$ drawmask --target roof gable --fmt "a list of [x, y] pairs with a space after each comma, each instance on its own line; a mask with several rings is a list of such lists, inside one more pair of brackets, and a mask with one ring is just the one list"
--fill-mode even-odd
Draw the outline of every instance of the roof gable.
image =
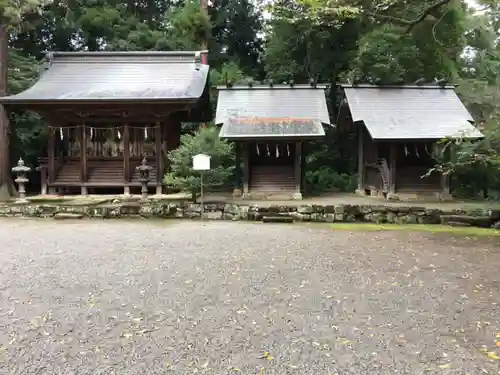
[[200, 64], [199, 53], [195, 52], [58, 52], [48, 54], [50, 61], [49, 67], [32, 87], [16, 95], [0, 98], [0, 102], [6, 103], [53, 102], [80, 101], [118, 101], [122, 100], [133, 101], [184, 100], [188, 101], [198, 99], [202, 94], [207, 83], [208, 66]]
[[472, 124], [474, 122], [472, 117], [458, 97], [453, 86], [442, 87], [438, 86], [372, 86], [368, 85], [352, 86], [343, 86], [353, 121], [363, 121], [373, 139], [441, 139], [447, 137], [455, 137], [478, 138], [483, 136]]

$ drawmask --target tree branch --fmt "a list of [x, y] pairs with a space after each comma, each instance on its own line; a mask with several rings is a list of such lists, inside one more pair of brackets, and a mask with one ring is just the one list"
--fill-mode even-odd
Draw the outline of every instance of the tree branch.
[[382, 19], [407, 27], [404, 34], [409, 33], [415, 26], [423, 21], [430, 15], [435, 11], [451, 2], [451, 0], [439, 0], [425, 9], [412, 20], [392, 16], [380, 13], [374, 12], [367, 12], [367, 14], [374, 18]]

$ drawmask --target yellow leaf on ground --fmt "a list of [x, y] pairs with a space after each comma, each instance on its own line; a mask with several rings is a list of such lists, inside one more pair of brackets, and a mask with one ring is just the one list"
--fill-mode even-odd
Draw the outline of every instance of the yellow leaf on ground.
[[450, 365], [448, 362], [447, 364], [443, 364], [439, 366], [439, 368], [444, 369], [449, 368], [450, 366]]
[[500, 341], [497, 341], [496, 344], [497, 347], [500, 347]]
[[496, 360], [500, 360], [500, 356], [499, 356], [494, 352], [489, 352], [487, 355], [488, 358]]

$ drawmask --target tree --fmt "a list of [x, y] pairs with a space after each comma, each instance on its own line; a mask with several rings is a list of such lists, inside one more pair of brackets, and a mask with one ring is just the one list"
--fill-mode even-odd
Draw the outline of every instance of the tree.
[[260, 80], [263, 76], [262, 62], [261, 59], [263, 51], [263, 40], [258, 34], [262, 32], [263, 26], [263, 21], [262, 10], [249, 0], [214, 0], [208, 10], [212, 26], [212, 34], [209, 40], [209, 47], [210, 53], [209, 62], [211, 66], [216, 69], [220, 69], [224, 64], [233, 63], [237, 64], [246, 75], [250, 75]]
[[[454, 0], [422, 0], [415, 2], [411, 5], [405, 0], [396, 1], [392, 0], [373, 0], [369, 1], [353, 0], [285, 0], [287, 1], [277, 0], [270, 7], [278, 17], [287, 19], [292, 22], [307, 19], [316, 24], [331, 25], [331, 26], [341, 24], [347, 19], [352, 18], [357, 18], [361, 16], [371, 19], [376, 22], [386, 22], [405, 27], [408, 33], [413, 27], [430, 18], [439, 18], [442, 14], [442, 9], [449, 4], [454, 2]], [[401, 10], [404, 10], [405, 14], [401, 15]]]
[[181, 137], [181, 143], [179, 147], [169, 152], [168, 157], [171, 163], [171, 171], [166, 174], [164, 178], [164, 184], [169, 187], [186, 191], [191, 192], [193, 201], [195, 201], [201, 186], [201, 180], [200, 173], [192, 169], [192, 157], [201, 153], [208, 154], [211, 158], [211, 170], [204, 172], [204, 186], [208, 189], [218, 186], [224, 185], [232, 175], [234, 166], [233, 144], [219, 138], [219, 129], [215, 127], [200, 128], [194, 135], [186, 134]]
[[[27, 14], [39, 12], [44, 4], [42, 0], [0, 0], [0, 96], [7, 96], [8, 71], [9, 33], [22, 25], [23, 17]], [[11, 134], [9, 118], [3, 106], [0, 106], [0, 200], [6, 200], [16, 192], [12, 180], [10, 158], [10, 149], [9, 147]]]

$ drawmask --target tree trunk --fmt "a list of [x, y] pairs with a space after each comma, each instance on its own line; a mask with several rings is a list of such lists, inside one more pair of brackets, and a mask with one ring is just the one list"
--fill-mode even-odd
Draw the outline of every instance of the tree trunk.
[[[8, 116], [3, 106], [0, 105], [0, 201], [9, 199], [15, 192], [11, 174], [10, 155], [9, 143], [10, 137], [10, 129]], [[6, 96], [7, 92], [8, 68], [8, 31], [6, 25], [0, 24], [0, 97]]]

